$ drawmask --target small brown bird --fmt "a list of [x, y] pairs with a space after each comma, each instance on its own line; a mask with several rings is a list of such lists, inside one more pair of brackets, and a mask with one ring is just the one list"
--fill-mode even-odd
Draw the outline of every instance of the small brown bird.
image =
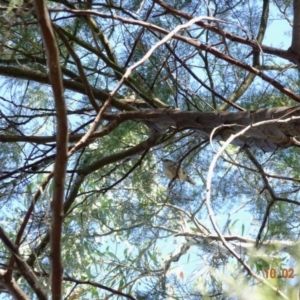
[[178, 164], [177, 164], [173, 161], [168, 159], [164, 159], [162, 160], [163, 164], [163, 171], [166, 177], [172, 180], [178, 179], [182, 181], [186, 181], [190, 183], [191, 184], [196, 185], [196, 182], [191, 179], [182, 168], [179, 168], [178, 170]]

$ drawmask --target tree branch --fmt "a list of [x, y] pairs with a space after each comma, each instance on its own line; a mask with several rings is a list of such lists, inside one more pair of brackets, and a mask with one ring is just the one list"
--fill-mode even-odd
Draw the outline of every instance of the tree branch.
[[52, 205], [51, 242], [51, 277], [52, 299], [60, 300], [62, 297], [62, 275], [63, 271], [62, 258], [62, 249], [61, 245], [62, 229], [64, 215], [63, 212], [64, 190], [67, 162], [68, 140], [68, 129], [67, 110], [64, 98], [64, 89], [60, 64], [59, 53], [45, 1], [43, 0], [35, 0], [34, 3], [37, 16], [47, 54], [47, 63], [49, 70], [49, 77], [53, 91], [56, 111], [57, 151], [55, 159], [54, 176], [54, 187]]

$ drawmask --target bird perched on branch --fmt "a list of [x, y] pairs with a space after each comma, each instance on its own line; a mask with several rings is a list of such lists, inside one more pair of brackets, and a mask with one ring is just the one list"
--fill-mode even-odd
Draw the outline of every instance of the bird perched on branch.
[[168, 159], [164, 159], [162, 160], [163, 164], [163, 171], [166, 177], [167, 177], [172, 180], [174, 180], [178, 179], [182, 181], [186, 181], [190, 183], [191, 184], [196, 185], [196, 182], [191, 179], [181, 167], [178, 167], [178, 163], [177, 165], [174, 161]]

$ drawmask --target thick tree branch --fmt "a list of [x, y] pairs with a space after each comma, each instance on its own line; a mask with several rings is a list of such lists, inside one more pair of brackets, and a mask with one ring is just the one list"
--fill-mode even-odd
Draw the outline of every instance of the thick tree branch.
[[297, 61], [292, 61], [297, 64], [299, 69], [300, 69], [300, 0], [294, 0], [293, 3], [294, 9], [293, 26], [292, 41], [291, 46], [289, 50], [297, 57]]
[[[70, 136], [70, 141], [77, 141], [84, 138], [72, 151], [72, 154], [79, 146], [82, 147], [96, 138], [106, 135], [122, 123], [130, 120], [140, 121], [147, 124], [153, 130], [157, 132], [162, 132], [171, 127], [175, 127], [179, 131], [187, 129], [195, 129], [199, 137], [208, 138], [214, 130], [214, 138], [221, 140], [226, 140], [230, 135], [238, 132], [247, 126], [251, 125], [255, 125], [243, 135], [237, 137], [232, 143], [242, 147], [246, 146], [260, 149], [264, 151], [272, 151], [299, 145], [295, 139], [296, 136], [300, 135], [300, 120], [299, 122], [300, 110], [298, 105], [293, 107], [278, 107], [267, 109], [260, 109], [252, 111], [211, 113], [201, 112], [190, 112], [168, 109], [146, 110], [131, 112], [124, 112], [117, 114], [104, 114], [103, 117], [111, 122], [99, 132], [90, 133], [88, 136], [80, 135], [74, 135]], [[0, 141], [5, 142], [24, 141], [38, 143], [44, 143], [56, 140], [54, 135], [53, 137], [0, 136]], [[264, 120], [270, 122], [260, 123], [260, 127], [255, 124]]]
[[[50, 230], [48, 230], [41, 240], [41, 241], [38, 246], [34, 248], [32, 252], [26, 262], [29, 266], [33, 267], [34, 264], [37, 258], [44, 252], [48, 245], [50, 240]], [[80, 175], [78, 176], [77, 176], [73, 185], [70, 193], [64, 204], [64, 215], [66, 215], [69, 210], [70, 209], [78, 194], [79, 189], [81, 185], [84, 181], [86, 176]]]
[[8, 279], [7, 277], [7, 273], [5, 270], [1, 270], [0, 268], [0, 282], [7, 290], [10, 294], [10, 295], [14, 297], [14, 299], [21, 300], [30, 300], [30, 298], [26, 296], [26, 295], [24, 292], [17, 283], [14, 278], [11, 278], [10, 275]]
[[34, 3], [37, 16], [47, 54], [47, 62], [49, 70], [49, 76], [54, 96], [56, 112], [56, 118], [57, 124], [56, 128], [57, 134], [57, 151], [55, 159], [54, 176], [54, 187], [52, 205], [51, 241], [51, 277], [52, 299], [60, 300], [62, 297], [62, 275], [63, 271], [62, 260], [62, 252], [61, 241], [63, 220], [64, 216], [63, 212], [64, 190], [67, 162], [68, 138], [68, 129], [67, 110], [64, 98], [64, 89], [60, 64], [59, 53], [45, 1], [43, 0], [35, 0]]
[[38, 280], [33, 272], [26, 262], [23, 261], [20, 256], [17, 249], [13, 243], [10, 240], [5, 233], [2, 227], [0, 227], [0, 238], [5, 246], [11, 253], [14, 256], [17, 266], [18, 269], [24, 278], [28, 283], [34, 291], [39, 299], [43, 300], [47, 300], [47, 296], [45, 292], [43, 291], [39, 285], [39, 284]]

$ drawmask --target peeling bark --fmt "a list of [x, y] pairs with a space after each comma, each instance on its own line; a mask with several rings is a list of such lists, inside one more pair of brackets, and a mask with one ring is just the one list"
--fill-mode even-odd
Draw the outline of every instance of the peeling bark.
[[232, 144], [244, 147], [257, 148], [267, 152], [290, 147], [291, 146], [299, 146], [295, 139], [300, 133], [300, 105], [293, 107], [279, 107], [267, 109], [259, 109], [254, 111], [232, 112], [209, 113], [201, 112], [187, 112], [178, 110], [168, 109], [148, 110], [140, 112], [125, 112], [113, 117], [119, 118], [120, 122], [128, 120], [141, 120], [146, 121], [153, 130], [162, 131], [170, 127], [174, 127], [178, 130], [191, 129], [195, 129], [197, 133], [200, 137], [207, 138], [213, 134], [213, 138], [224, 141], [229, 138], [232, 134], [236, 134], [248, 126], [251, 126], [246, 132], [235, 139]]

